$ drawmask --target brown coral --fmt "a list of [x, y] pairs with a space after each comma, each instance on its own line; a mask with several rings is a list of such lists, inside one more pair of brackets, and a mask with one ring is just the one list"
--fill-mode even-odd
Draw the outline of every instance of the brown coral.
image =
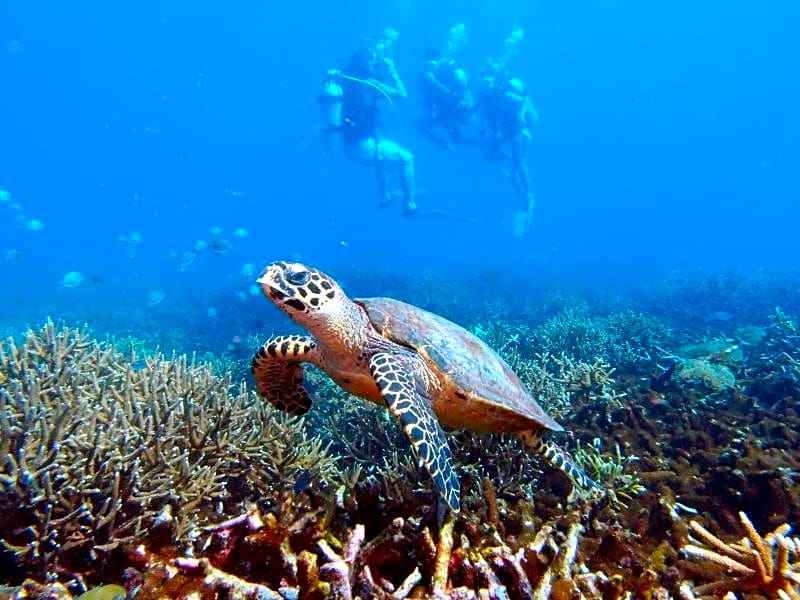
[[800, 600], [800, 540], [789, 537], [790, 527], [784, 524], [765, 536], [761, 536], [744, 513], [740, 512], [739, 517], [747, 535], [738, 542], [725, 542], [710, 532], [697, 521], [690, 522], [689, 527], [703, 545], [687, 544], [681, 549], [690, 557], [715, 563], [737, 576], [696, 587], [694, 592], [701, 595], [712, 594], [721, 595], [728, 592], [743, 591], [767, 593], [774, 598]]

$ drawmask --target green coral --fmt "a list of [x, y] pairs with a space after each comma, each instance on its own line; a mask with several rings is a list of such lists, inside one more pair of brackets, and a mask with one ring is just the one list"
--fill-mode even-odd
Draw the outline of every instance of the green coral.
[[639, 460], [638, 456], [628, 455], [623, 455], [619, 445], [615, 445], [614, 453], [603, 452], [600, 438], [594, 438], [592, 445], [580, 445], [572, 455], [577, 464], [583, 468], [590, 477], [607, 489], [613, 503], [622, 507], [627, 506], [633, 497], [647, 490], [640, 477], [630, 470], [631, 465]]

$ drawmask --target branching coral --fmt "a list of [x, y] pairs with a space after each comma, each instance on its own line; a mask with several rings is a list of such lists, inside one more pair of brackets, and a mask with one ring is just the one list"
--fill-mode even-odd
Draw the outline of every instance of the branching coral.
[[664, 326], [654, 319], [633, 311], [612, 313], [606, 316], [589, 316], [586, 306], [564, 310], [536, 327], [503, 319], [497, 319], [478, 322], [472, 331], [505, 357], [513, 349], [523, 358], [530, 358], [537, 353], [564, 356], [576, 362], [592, 363], [597, 360], [626, 369], [640, 370], [652, 364], [651, 348], [656, 345], [665, 343], [670, 334]]
[[753, 360], [748, 361], [745, 371], [747, 378], [752, 381], [750, 392], [761, 397], [779, 399], [789, 395], [800, 396], [800, 328], [795, 319], [788, 316], [779, 308], [775, 308], [773, 314], [769, 316], [770, 323], [766, 330], [766, 334], [755, 347]]
[[531, 357], [524, 358], [513, 348], [507, 355], [509, 363], [526, 386], [548, 412], [559, 418], [564, 418], [572, 412], [577, 404], [590, 400], [613, 406], [617, 406], [626, 393], [618, 389], [613, 377], [614, 369], [602, 359], [596, 359], [589, 363], [573, 359], [564, 353], [557, 355], [546, 353], [537, 353]]
[[20, 345], [11, 341], [0, 350], [0, 370], [8, 379], [0, 388], [0, 538], [6, 550], [28, 575], [44, 580], [77, 581], [80, 588], [81, 576], [108, 563], [109, 554], [121, 545], [143, 538], [152, 527], [169, 531], [169, 541], [190, 542], [194, 531], [228, 503], [256, 495], [270, 498], [283, 489], [290, 489], [301, 472], [313, 480], [339, 481], [334, 458], [320, 440], [306, 435], [301, 420], [292, 420], [256, 400], [243, 386], [232, 389], [229, 379], [216, 377], [210, 368], [182, 357], [171, 359], [125, 357], [81, 331], [47, 324], [40, 332], [30, 332]]
[[633, 497], [645, 491], [643, 483], [636, 473], [629, 472], [628, 467], [640, 459], [635, 456], [625, 456], [617, 443], [614, 454], [602, 453], [602, 441], [596, 437], [590, 446], [579, 446], [573, 454], [573, 458], [592, 478], [606, 489], [613, 502], [622, 508], [631, 501]]
[[740, 512], [739, 517], [746, 534], [739, 542], [724, 542], [696, 521], [689, 522], [689, 527], [697, 538], [694, 543], [687, 544], [682, 549], [689, 557], [712, 562], [735, 574], [735, 577], [695, 587], [694, 592], [701, 595], [713, 594], [720, 595], [729, 592], [750, 591], [770, 594], [774, 598], [800, 600], [800, 539], [789, 537], [790, 527], [784, 524], [765, 536], [761, 536], [744, 513]]

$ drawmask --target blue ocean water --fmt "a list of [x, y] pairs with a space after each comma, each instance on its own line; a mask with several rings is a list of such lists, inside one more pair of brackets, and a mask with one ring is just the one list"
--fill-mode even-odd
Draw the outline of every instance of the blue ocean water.
[[[0, 188], [14, 197], [0, 207], [3, 290], [0, 303], [4, 332], [40, 323], [48, 316], [142, 336], [171, 330], [188, 345], [186, 330], [209, 333], [197, 346], [258, 330], [273, 310], [249, 289], [256, 277], [241, 270], [250, 263], [257, 272], [272, 259], [297, 258], [341, 276], [354, 293], [387, 294], [384, 275], [408, 280], [431, 273], [440, 277], [429, 295], [446, 295], [448, 282], [474, 292], [476, 303], [492, 296], [500, 284], [485, 285], [487, 272], [507, 289], [543, 281], [613, 294], [679, 271], [771, 268], [787, 272], [797, 266], [799, 93], [796, 72], [798, 7], [792, 2], [502, 2], [349, 2], [7, 2], [0, 3]], [[510, 233], [517, 202], [507, 176], [472, 147], [449, 153], [427, 141], [412, 124], [420, 115], [415, 86], [425, 49], [444, 45], [450, 26], [464, 23], [469, 39], [460, 59], [474, 83], [486, 58], [500, 56], [506, 37], [518, 27], [525, 35], [508, 69], [524, 82], [541, 117], [526, 156], [538, 205], [530, 234], [518, 238]], [[420, 206], [470, 218], [403, 217], [401, 205], [380, 208], [372, 170], [322, 149], [318, 100], [324, 71], [343, 66], [355, 50], [378, 39], [388, 26], [399, 33], [393, 57], [412, 97], [382, 108], [386, 134], [414, 153]], [[193, 263], [178, 268], [198, 241], [213, 242], [212, 227], [232, 246], [226, 252], [198, 251]], [[77, 287], [58, 285], [71, 270], [85, 277]]]

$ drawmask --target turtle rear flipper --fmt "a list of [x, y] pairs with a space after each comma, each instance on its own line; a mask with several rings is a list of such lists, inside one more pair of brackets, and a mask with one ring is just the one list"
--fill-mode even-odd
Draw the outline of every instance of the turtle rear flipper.
[[370, 361], [370, 371], [390, 412], [399, 420], [417, 456], [430, 474], [439, 493], [451, 510], [458, 512], [459, 506], [460, 484], [453, 465], [453, 458], [444, 433], [433, 410], [426, 388], [426, 384], [416, 375], [417, 367], [412, 359], [382, 352], [374, 355]]
[[257, 393], [278, 409], [294, 416], [303, 415], [311, 408], [312, 400], [303, 385], [303, 362], [317, 362], [317, 347], [313, 338], [304, 336], [291, 335], [293, 336], [281, 336], [271, 339], [258, 350], [253, 359], [251, 369], [254, 376]]
[[576, 484], [582, 488], [598, 493], [605, 493], [606, 490], [587, 475], [585, 471], [577, 465], [569, 453], [557, 445], [549, 441], [544, 439], [536, 432], [528, 431], [520, 435], [526, 445], [530, 447], [548, 463], [564, 472]]

